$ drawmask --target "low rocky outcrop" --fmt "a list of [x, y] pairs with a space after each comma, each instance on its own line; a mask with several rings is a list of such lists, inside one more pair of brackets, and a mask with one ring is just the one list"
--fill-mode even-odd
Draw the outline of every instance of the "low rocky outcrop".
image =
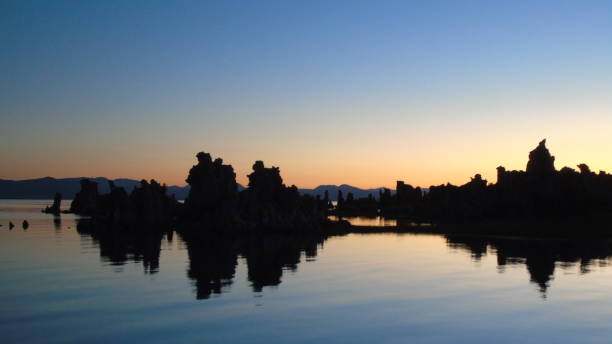
[[129, 195], [123, 188], [115, 186], [113, 182], [109, 181], [110, 193], [102, 195], [98, 194], [97, 183], [85, 179], [81, 181], [81, 189], [71, 204], [70, 211], [79, 215], [90, 216], [96, 221], [103, 222], [108, 224], [133, 228], [144, 228], [170, 224], [179, 212], [180, 204], [172, 197], [166, 195], [166, 186], [158, 184], [154, 179], [149, 182], [143, 180]]
[[46, 208], [42, 210], [44, 214], [45, 213], [56, 215], [60, 215], [61, 211], [61, 205], [62, 197], [61, 193], [55, 193], [53, 203], [51, 206], [47, 206]]

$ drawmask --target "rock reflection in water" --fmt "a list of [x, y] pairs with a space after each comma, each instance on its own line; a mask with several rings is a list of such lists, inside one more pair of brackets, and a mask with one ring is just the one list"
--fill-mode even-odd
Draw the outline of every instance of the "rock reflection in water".
[[187, 276], [195, 283], [197, 299], [205, 299], [209, 298], [211, 294], [219, 294], [223, 292], [224, 288], [232, 284], [236, 269], [239, 250], [236, 241], [228, 237], [214, 237], [182, 236], [188, 250], [189, 266], [187, 272]]
[[261, 292], [263, 287], [280, 285], [283, 270], [296, 271], [303, 253], [307, 260], [311, 260], [316, 256], [318, 247], [326, 240], [328, 236], [309, 234], [311, 235], [290, 235], [237, 236], [231, 237], [192, 235], [187, 234], [182, 236], [188, 250], [189, 262], [188, 277], [195, 281], [197, 299], [206, 299], [212, 294], [219, 294], [224, 292], [224, 287], [230, 286], [234, 277], [239, 256], [245, 258], [248, 271], [248, 278], [254, 292]]
[[[329, 236], [320, 234], [286, 235], [230, 236], [183, 233], [180, 237], [185, 244], [189, 262], [186, 276], [193, 281], [197, 299], [207, 299], [213, 294], [222, 294], [233, 283], [239, 258], [244, 258], [248, 269], [248, 279], [254, 292], [261, 292], [263, 287], [280, 285], [284, 270], [296, 271], [303, 254], [307, 261], [312, 261], [317, 254], [317, 250]], [[165, 236], [170, 243], [173, 237], [173, 232], [132, 231], [116, 230], [111, 227], [99, 225], [83, 219], [76, 225], [79, 235], [91, 237], [99, 248], [102, 259], [114, 266], [122, 266], [129, 262], [142, 262], [145, 273], [153, 274], [158, 272], [162, 240]]]
[[114, 266], [122, 266], [129, 262], [142, 262], [145, 273], [154, 274], [159, 271], [159, 264], [162, 238], [166, 235], [169, 241], [173, 239], [171, 233], [166, 233], [150, 231], [145, 232], [116, 230], [111, 227], [99, 225], [87, 220], [82, 220], [77, 223], [77, 232], [83, 236], [88, 236], [92, 238], [95, 244], [99, 246], [101, 258], [105, 261], [109, 262]]
[[[186, 276], [193, 281], [197, 299], [206, 299], [215, 294], [222, 294], [233, 283], [240, 258], [243, 258], [247, 268], [248, 279], [254, 292], [261, 292], [264, 287], [280, 285], [284, 270], [296, 271], [303, 258], [307, 261], [314, 260], [323, 243], [331, 236], [319, 233], [288, 235], [271, 234], [254, 236], [244, 235], [226, 236], [187, 233], [179, 236], [185, 244], [189, 261]], [[579, 266], [580, 273], [588, 273], [592, 267], [608, 265], [612, 254], [612, 247], [608, 240], [553, 240], [445, 235], [447, 246], [470, 254], [476, 262], [489, 254], [495, 254], [499, 271], [503, 273], [508, 265], [525, 265], [531, 282], [536, 284], [544, 298], [553, 278], [557, 267], [567, 269]], [[168, 241], [172, 241], [172, 232], [158, 233], [143, 231], [121, 231], [97, 227], [88, 221], [79, 221], [77, 231], [84, 236], [90, 236], [99, 247], [103, 260], [115, 266], [121, 266], [130, 261], [142, 262], [145, 273], [153, 274], [158, 272], [162, 241], [165, 236]]]
[[479, 260], [489, 252], [496, 254], [499, 271], [504, 272], [507, 265], [525, 264], [530, 277], [530, 281], [536, 284], [544, 298], [553, 278], [556, 266], [566, 269], [579, 265], [581, 274], [588, 273], [591, 266], [600, 266], [608, 264], [612, 255], [612, 247], [609, 240], [558, 240], [476, 237], [446, 235], [447, 245], [452, 248], [466, 251], [471, 253], [473, 259]]

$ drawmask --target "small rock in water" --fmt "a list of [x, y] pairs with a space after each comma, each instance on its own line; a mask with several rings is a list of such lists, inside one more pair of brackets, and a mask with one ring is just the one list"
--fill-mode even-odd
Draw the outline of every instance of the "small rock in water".
[[44, 213], [53, 214], [57, 216], [59, 216], [61, 212], [61, 205], [62, 197], [61, 193], [56, 193], [54, 197], [54, 200], [52, 206], [48, 206], [44, 209], [41, 211]]
[[29, 225], [28, 221], [26, 220], [24, 220], [22, 224], [22, 226], [24, 230], [28, 229]]

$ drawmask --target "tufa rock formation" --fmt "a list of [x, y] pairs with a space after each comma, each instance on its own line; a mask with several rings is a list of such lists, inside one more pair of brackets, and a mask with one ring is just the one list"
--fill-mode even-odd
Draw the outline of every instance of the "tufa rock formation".
[[526, 171], [527, 175], [542, 176], [550, 176], [556, 172], [554, 165], [555, 158], [551, 155], [549, 151], [546, 147], [546, 138], [540, 142], [536, 148], [529, 153], [529, 160], [527, 164]]
[[190, 170], [186, 181], [190, 187], [190, 191], [179, 214], [179, 226], [182, 231], [219, 232], [254, 231], [271, 230], [288, 231], [317, 228], [326, 218], [328, 201], [300, 195], [296, 186], [288, 187], [284, 185], [278, 167], [266, 168], [261, 160], [254, 163], [252, 173], [248, 175], [249, 181], [248, 188], [240, 192], [237, 191], [236, 175], [231, 165], [224, 165], [221, 158], [213, 160], [210, 154], [203, 152], [196, 154], [197, 162]]
[[[422, 221], [437, 223], [448, 222], [455, 223], [500, 220], [532, 221], [538, 219], [552, 219], [557, 220], [571, 218], [594, 222], [600, 222], [612, 218], [612, 175], [603, 172], [595, 173], [585, 164], [578, 165], [579, 172], [566, 166], [557, 172], [554, 165], [554, 158], [546, 147], [546, 141], [542, 140], [535, 149], [530, 152], [526, 171], [507, 171], [503, 166], [497, 167], [497, 184], [489, 184], [478, 174], [462, 187], [449, 184], [430, 187], [427, 193], [420, 193], [414, 188], [399, 181], [395, 195], [381, 193], [377, 208], [381, 215], [406, 218], [418, 223]], [[351, 215], [367, 215], [372, 213], [372, 209], [359, 208]]]
[[234, 227], [240, 225], [240, 221], [238, 209], [238, 195], [236, 179], [236, 175], [231, 165], [224, 165], [222, 159], [218, 158], [213, 161], [210, 154], [201, 152], [196, 155], [198, 163], [191, 168], [186, 182], [190, 185], [190, 190], [188, 196], [185, 201], [185, 207], [183, 215], [183, 220], [198, 223], [205, 226], [221, 228]]
[[139, 187], [135, 187], [130, 195], [122, 188], [116, 187], [113, 182], [109, 180], [110, 192], [104, 195], [98, 195], [97, 183], [84, 179], [81, 182], [81, 189], [76, 195], [70, 207], [70, 212], [91, 217], [96, 221], [114, 225], [132, 228], [147, 228], [169, 224], [179, 211], [180, 205], [174, 198], [166, 195], [166, 186], [158, 184], [154, 179], [149, 182], [142, 180]]
[[98, 186], [96, 182], [91, 181], [88, 179], [82, 179], [80, 182], [81, 190], [75, 195], [74, 199], [71, 204], [70, 208], [70, 212], [81, 215], [90, 216], [94, 215], [96, 213], [98, 204], [97, 204], [99, 196], [98, 191]]
[[310, 229], [319, 227], [320, 223], [326, 219], [327, 203], [323, 200], [319, 200], [307, 195], [300, 195], [296, 186], [287, 187], [283, 183], [278, 167], [265, 168], [263, 161], [256, 161], [253, 167], [253, 172], [248, 175], [249, 183], [248, 188], [240, 193], [240, 210], [242, 219], [252, 228], [283, 230]]
[[54, 200], [52, 206], [48, 206], [41, 212], [56, 215], [60, 215], [61, 209], [61, 203], [62, 197], [61, 193], [55, 193], [54, 198]]

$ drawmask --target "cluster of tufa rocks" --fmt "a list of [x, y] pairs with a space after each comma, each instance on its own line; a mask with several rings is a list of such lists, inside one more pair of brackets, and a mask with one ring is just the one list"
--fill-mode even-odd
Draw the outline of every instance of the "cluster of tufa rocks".
[[[324, 222], [330, 209], [338, 215], [378, 215], [408, 218], [416, 222], [465, 222], [494, 219], [564, 218], [568, 217], [585, 218], [612, 215], [612, 175], [603, 172], [595, 173], [585, 164], [578, 165], [579, 171], [566, 167], [558, 171], [554, 165], [554, 158], [546, 147], [546, 141], [542, 140], [529, 154], [526, 171], [508, 171], [503, 167], [497, 168], [497, 182], [491, 185], [477, 173], [467, 184], [459, 186], [449, 184], [429, 187], [426, 191], [398, 180], [395, 195], [388, 189], [382, 189], [377, 197], [372, 196], [357, 199], [350, 192], [345, 196], [339, 191], [337, 205], [333, 207], [327, 194], [323, 200], [300, 194], [296, 186], [285, 186], [278, 167], [266, 167], [262, 161], [256, 161], [250, 174], [248, 188], [239, 192], [236, 181], [236, 175], [231, 165], [225, 165], [220, 157], [213, 160], [210, 154], [202, 152], [197, 154], [197, 164], [190, 169], [187, 181], [191, 189], [183, 204], [166, 194], [166, 188], [153, 180], [149, 182], [144, 181], [129, 194], [124, 189], [116, 187], [111, 182], [109, 194], [99, 195], [96, 183], [85, 179], [81, 181], [81, 189], [71, 204], [70, 211], [105, 222], [135, 227], [174, 223], [182, 228], [211, 231], [240, 231], [316, 229]], [[47, 208], [45, 212], [58, 213], [62, 195], [56, 195], [53, 206]]]
[[508, 171], [503, 167], [497, 167], [497, 183], [489, 184], [478, 174], [467, 183], [459, 186], [449, 184], [430, 187], [427, 192], [398, 181], [395, 195], [391, 195], [390, 190], [384, 189], [375, 202], [370, 198], [339, 202], [335, 212], [339, 215], [370, 215], [374, 213], [383, 215], [410, 218], [417, 222], [464, 222], [493, 219], [508, 219], [565, 218], [569, 217], [584, 218], [609, 217], [612, 213], [612, 176], [602, 171], [596, 174], [585, 164], [578, 165], [579, 171], [566, 167], [558, 171], [554, 165], [555, 159], [546, 147], [546, 140], [542, 140], [535, 149], [530, 151], [526, 171]]
[[187, 223], [192, 226], [205, 227], [217, 230], [235, 229], [240, 230], [288, 230], [317, 228], [326, 217], [327, 203], [309, 196], [300, 195], [296, 186], [287, 187], [283, 184], [278, 167], [265, 168], [263, 161], [256, 161], [253, 167], [253, 172], [248, 175], [249, 183], [248, 188], [238, 193], [234, 170], [230, 165], [223, 165], [222, 159], [218, 158], [213, 161], [208, 153], [197, 153], [198, 164], [192, 167], [186, 180], [190, 187], [190, 192], [185, 201], [184, 211], [182, 215], [183, 223]]
[[[131, 227], [137, 227], [175, 224], [181, 228], [214, 231], [292, 230], [303, 229], [317, 229], [326, 218], [329, 201], [301, 195], [295, 185], [288, 187], [283, 184], [278, 167], [267, 168], [262, 161], [257, 161], [253, 166], [253, 172], [248, 175], [249, 187], [239, 193], [235, 173], [231, 165], [225, 165], [220, 158], [213, 160], [210, 154], [201, 152], [196, 155], [198, 163], [192, 167], [186, 180], [190, 187], [190, 191], [183, 204], [166, 194], [166, 188], [155, 181], [141, 181], [141, 185], [128, 194], [123, 188], [117, 187], [109, 180], [111, 193], [99, 195], [97, 183], [86, 179], [81, 180], [81, 189], [76, 195], [70, 207], [70, 212], [91, 217], [97, 221]], [[48, 207], [49, 211], [55, 211], [55, 202], [53, 207]]]
[[98, 194], [98, 183], [83, 178], [80, 182], [81, 189], [76, 195], [70, 206], [70, 212], [85, 216], [90, 216], [95, 220], [115, 225], [120, 225], [128, 227], [138, 227], [166, 225], [172, 222], [178, 212], [180, 205], [173, 197], [166, 195], [166, 186], [158, 184], [154, 179], [149, 182], [142, 180], [139, 187], [134, 188], [130, 194], [120, 187], [116, 187], [113, 182], [109, 181], [110, 193], [102, 195]]

